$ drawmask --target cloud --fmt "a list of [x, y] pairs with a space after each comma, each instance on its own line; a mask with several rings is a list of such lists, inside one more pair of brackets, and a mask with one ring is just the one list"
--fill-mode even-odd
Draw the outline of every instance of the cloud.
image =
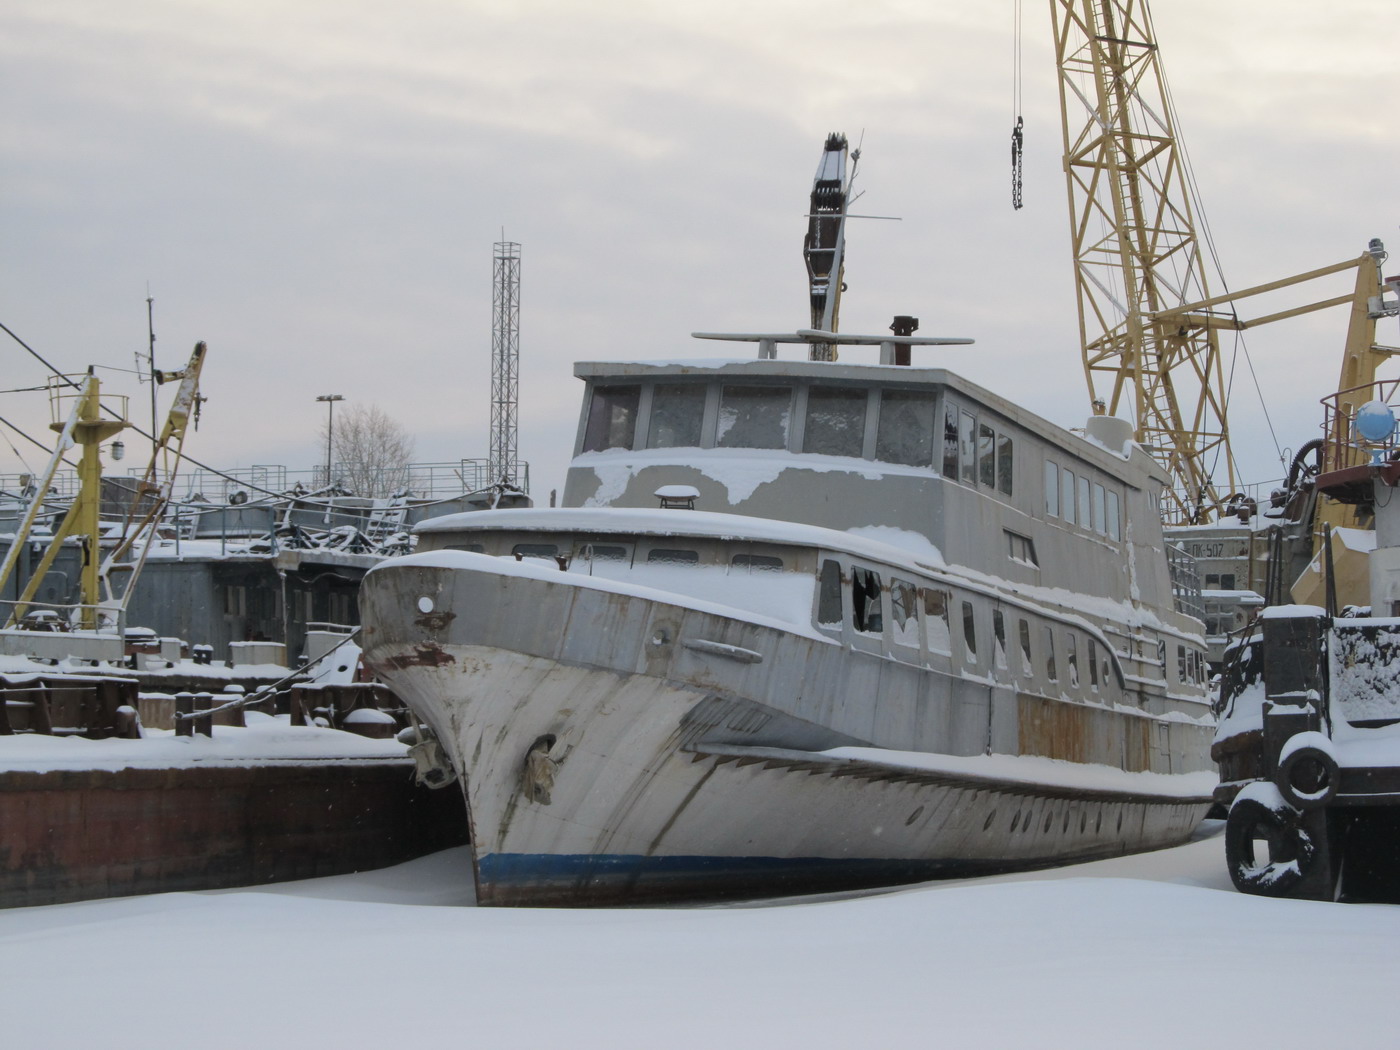
[[[1013, 115], [1011, 13], [997, 5], [716, 0], [700, 7], [657, 2], [203, 2], [21, 0], [0, 15], [0, 69], [9, 109], [0, 155], [0, 318], [66, 367], [130, 367], [145, 342], [145, 294], [155, 294], [159, 365], [170, 368], [197, 338], [210, 340], [205, 421], [189, 448], [217, 464], [318, 463], [319, 393], [374, 403], [418, 431], [420, 455], [444, 460], [487, 453], [492, 242], [503, 235], [523, 243], [521, 447], [543, 489], [562, 485], [581, 388], [570, 368], [575, 359], [701, 356], [690, 330], [795, 326], [806, 321], [800, 242], [810, 176], [827, 131], [864, 135], [860, 210], [903, 219], [861, 222], [851, 234], [844, 328], [881, 331], [895, 312], [920, 315], [924, 333], [976, 336], [977, 347], [928, 354], [1062, 425], [1078, 425], [1089, 407], [1079, 357], [1048, 11], [1027, 9], [1022, 74], [1027, 137], [1025, 212], [1010, 212], [1007, 144]], [[1158, 6], [1158, 33], [1213, 232], [1232, 285], [1253, 284], [1350, 256], [1396, 224], [1387, 174], [1400, 159], [1381, 107], [1389, 63], [1379, 4], [1188, 3]], [[1312, 432], [1312, 405], [1335, 379], [1342, 321], [1335, 317], [1251, 338], [1262, 383], [1292, 416], [1279, 430]], [[1236, 431], [1266, 469], [1275, 453], [1245, 401]], [[126, 375], [110, 372], [112, 388], [147, 397]], [[24, 415], [19, 395], [4, 395], [0, 414]]]

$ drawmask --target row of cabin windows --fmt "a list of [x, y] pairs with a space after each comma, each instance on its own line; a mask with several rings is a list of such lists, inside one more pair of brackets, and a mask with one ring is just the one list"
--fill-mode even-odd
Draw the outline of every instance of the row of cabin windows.
[[1205, 574], [1203, 588], [1209, 590], [1236, 590], [1236, 573], [1224, 573], [1222, 574]]
[[[961, 653], [971, 665], [979, 662], [979, 637], [987, 638], [977, 605], [938, 588], [923, 587], [892, 577], [888, 590], [891, 623], [884, 624], [881, 599], [882, 583], [879, 572], [859, 566], [851, 567], [848, 587], [843, 587], [840, 563], [830, 558], [823, 562], [818, 595], [817, 626], [830, 630], [840, 629], [849, 610], [851, 627], [859, 634], [883, 637], [896, 644], [917, 649], [923, 643], [929, 652], [952, 656], [956, 647], [950, 623], [956, 616], [961, 626]], [[1096, 694], [1111, 681], [1112, 663], [1108, 650], [1093, 639], [1068, 629], [1039, 624], [1043, 663], [1038, 669], [1033, 649], [1034, 628], [1030, 618], [1017, 616], [1015, 626], [1021, 677], [1032, 681], [1040, 669], [1047, 683], [1063, 683], [1072, 689]], [[1008, 617], [1000, 608], [991, 610], [990, 652], [994, 668], [1010, 676]], [[1056, 653], [1064, 655], [1064, 680]], [[923, 611], [921, 635], [919, 610]]]
[[[935, 468], [935, 395], [927, 392], [813, 384], [805, 388], [805, 415], [800, 452], [858, 458], [868, 456], [878, 461]], [[583, 442], [583, 452], [611, 449], [698, 447], [704, 443], [705, 408], [709, 387], [699, 383], [655, 383], [651, 388], [651, 404], [644, 435], [638, 433], [643, 387], [638, 384], [594, 386]], [[789, 449], [791, 442], [795, 388], [784, 385], [721, 384], [712, 443], [719, 448]], [[1012, 439], [950, 403], [944, 438], [943, 471], [946, 476], [1012, 494]], [[867, 422], [872, 412], [875, 417], [873, 444], [867, 449]]]
[[1117, 491], [1107, 489], [1104, 485], [1053, 461], [1046, 459], [1044, 484], [1045, 496], [1045, 511], [1048, 516], [1092, 531], [1116, 541], [1122, 539], [1121, 501]]
[[944, 476], [968, 484], [999, 491], [1008, 496], [1013, 493], [1014, 463], [1012, 438], [951, 401], [945, 403], [942, 472]]
[[[516, 543], [511, 549], [511, 554], [518, 560], [537, 558], [558, 561], [561, 557], [570, 560], [576, 555], [573, 549], [563, 549], [556, 543]], [[672, 565], [698, 565], [700, 561], [699, 551], [690, 549], [652, 547], [646, 552], [645, 561], [649, 564]], [[752, 572], [778, 572], [784, 569], [783, 559], [774, 556], [740, 553], [732, 556], [728, 563], [731, 568]], [[623, 562], [631, 559], [627, 546], [587, 543], [577, 549], [577, 554], [586, 560]], [[448, 547], [483, 554], [484, 544], [463, 544]]]

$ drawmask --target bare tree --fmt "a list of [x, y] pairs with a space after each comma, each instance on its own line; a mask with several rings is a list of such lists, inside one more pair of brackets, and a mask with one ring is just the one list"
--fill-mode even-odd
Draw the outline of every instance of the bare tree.
[[332, 438], [335, 462], [331, 477], [357, 495], [378, 498], [389, 496], [406, 488], [410, 485], [409, 466], [415, 451], [414, 441], [404, 427], [374, 405], [355, 404], [335, 416]]

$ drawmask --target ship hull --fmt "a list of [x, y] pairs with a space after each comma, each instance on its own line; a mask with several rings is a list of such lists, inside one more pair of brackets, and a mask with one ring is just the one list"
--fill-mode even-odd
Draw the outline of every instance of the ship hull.
[[[969, 771], [955, 761], [996, 749], [998, 735], [1021, 736], [1018, 694], [914, 667], [901, 673], [875, 654], [854, 654], [827, 639], [646, 596], [475, 568], [414, 564], [409, 560], [371, 572], [363, 592], [366, 659], [425, 720], [450, 755], [467, 798], [478, 902], [489, 905], [590, 905], [819, 892], [1037, 867], [1168, 846], [1186, 839], [1209, 804], [1209, 791], [1181, 789], [1157, 775], [1148, 789], [1095, 782], [1042, 783]], [[1144, 770], [1155, 735], [1139, 716], [1105, 711], [1084, 731], [1120, 758], [1136, 748]], [[953, 768], [906, 761], [888, 748], [893, 740], [940, 740]]]

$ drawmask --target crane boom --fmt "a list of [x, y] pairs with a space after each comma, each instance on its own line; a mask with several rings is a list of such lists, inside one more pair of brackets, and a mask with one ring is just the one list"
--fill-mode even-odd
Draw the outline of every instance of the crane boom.
[[1095, 410], [1116, 414], [1123, 408], [1132, 414], [1136, 439], [1168, 472], [1173, 484], [1163, 509], [1168, 523], [1208, 522], [1223, 498], [1214, 476], [1223, 471], [1225, 496], [1237, 487], [1226, 422], [1226, 403], [1216, 325], [1171, 311], [1185, 304], [1210, 299], [1189, 191], [1146, 0], [1052, 0], [1083, 364]]

